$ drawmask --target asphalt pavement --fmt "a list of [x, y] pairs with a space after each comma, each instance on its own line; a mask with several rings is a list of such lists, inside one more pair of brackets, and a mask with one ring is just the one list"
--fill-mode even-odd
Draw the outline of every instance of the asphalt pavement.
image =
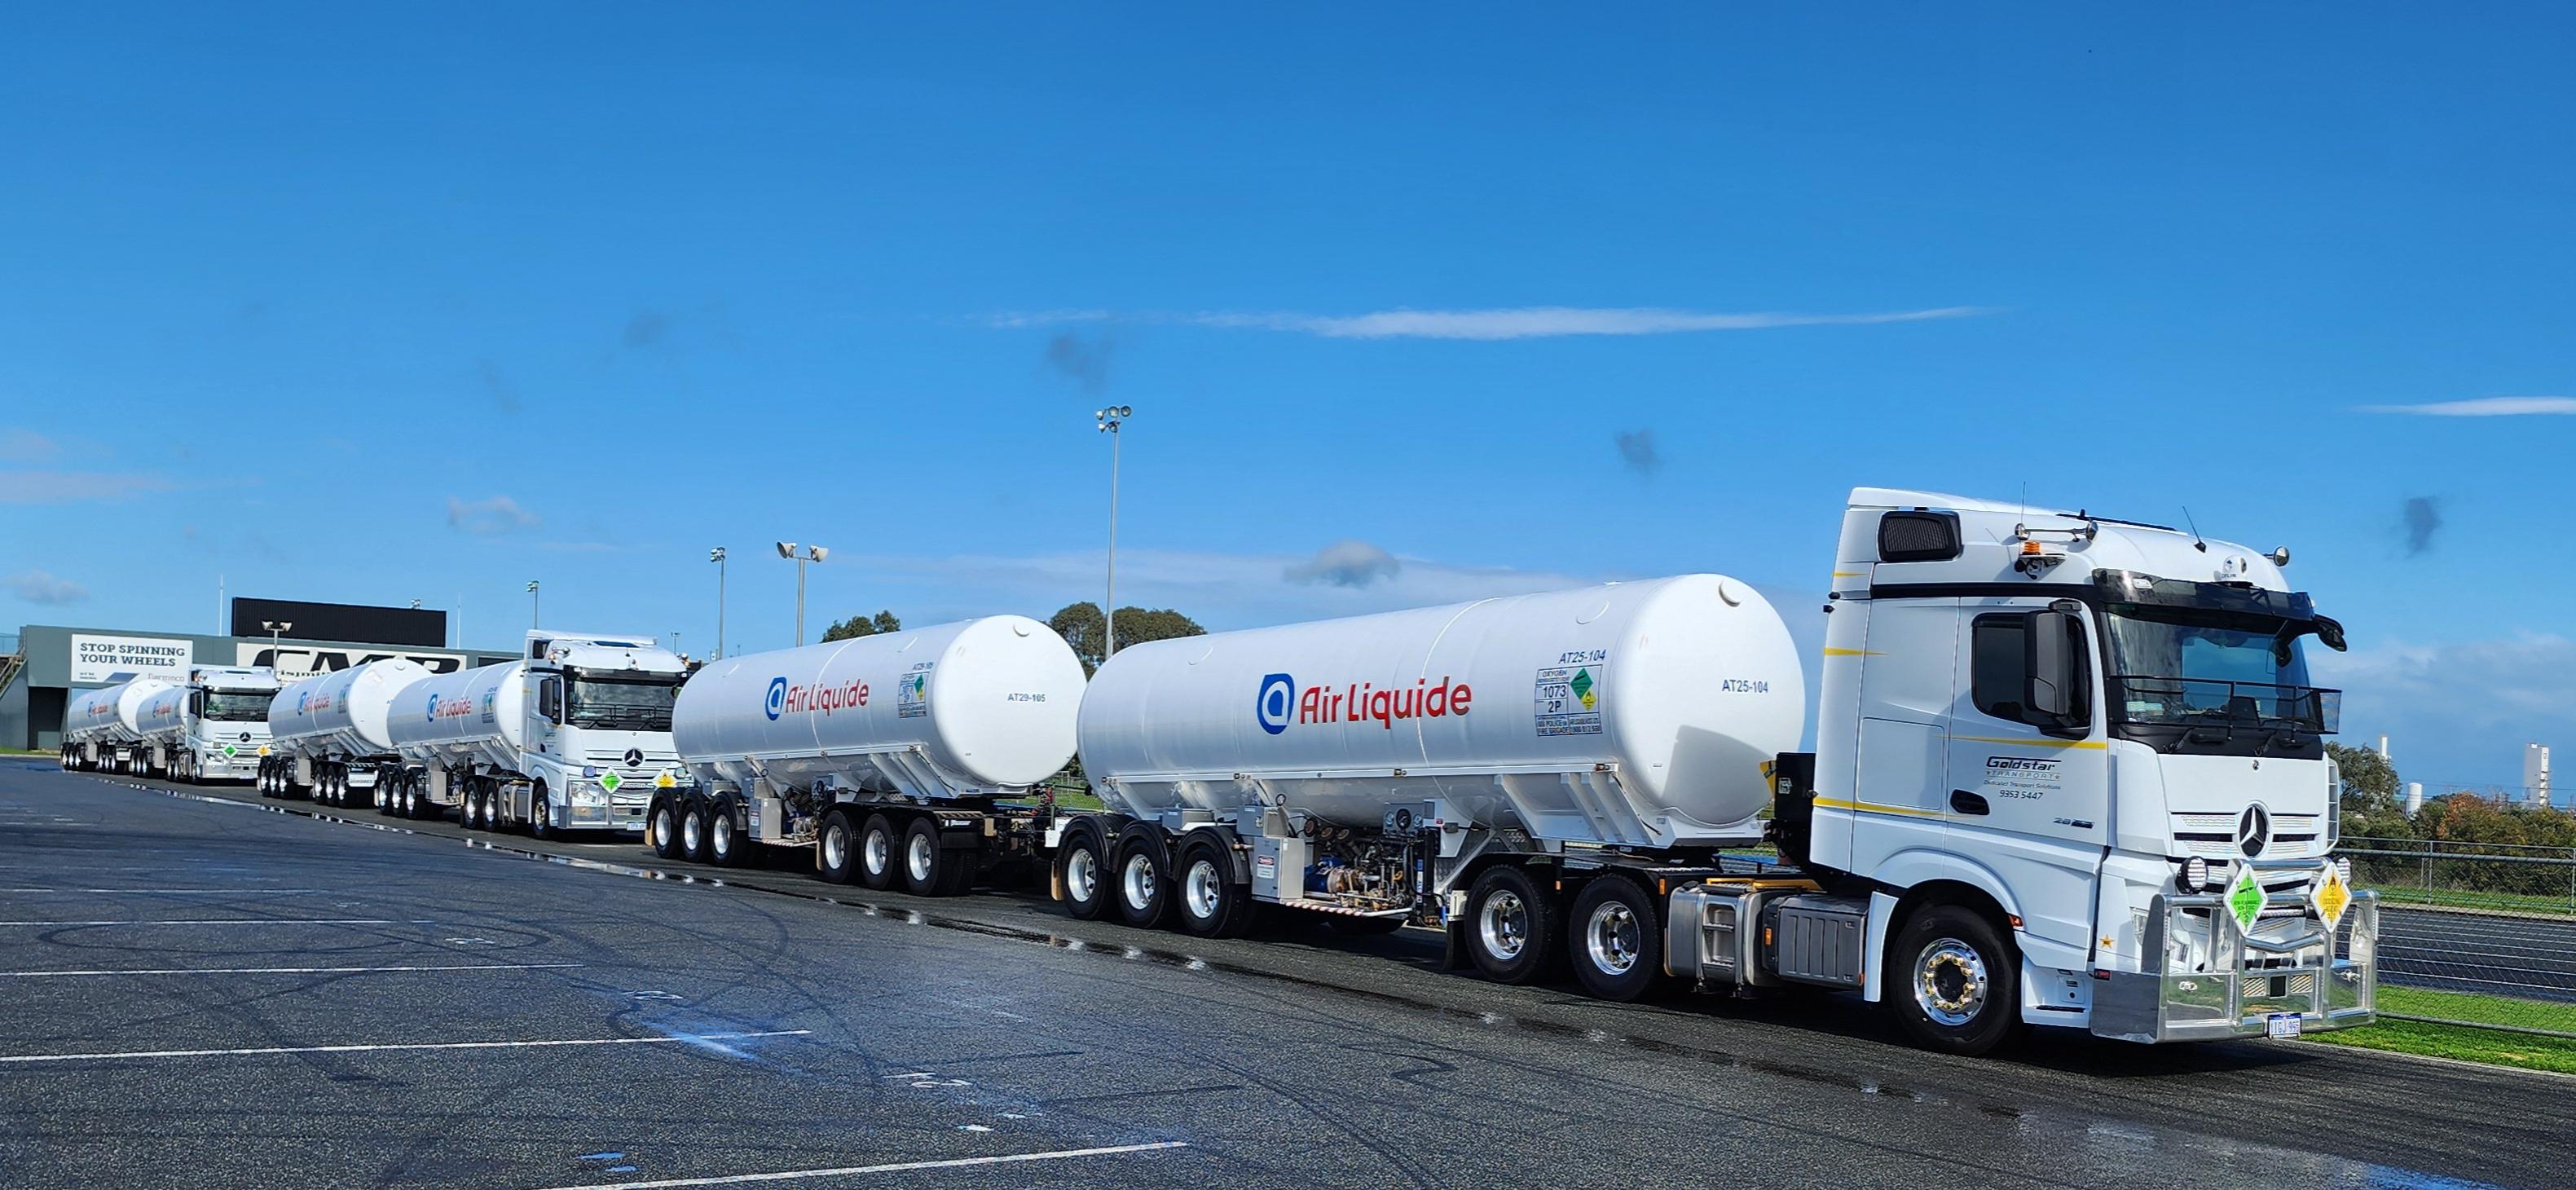
[[2394, 982], [2446, 990], [2576, 1002], [2576, 921], [2420, 908], [2381, 909], [2381, 953], [2384, 979]]
[[1250, 939], [1215, 942], [1067, 919], [1041, 897], [988, 893], [939, 901], [822, 884], [789, 862], [765, 871], [661, 864], [633, 840], [550, 843], [138, 780], [60, 773], [48, 761], [0, 764], [0, 1168], [9, 1187], [602, 1186], [1602, 1186], [1739, 1183], [1840, 1186], [2563, 1185], [2576, 1157], [2567, 1115], [2576, 1080], [2293, 1042], [2145, 1048], [2075, 1038], [2038, 1040], [2002, 1059], [1956, 1060], [1909, 1049], [1866, 1006], [1833, 997], [1744, 1002], [1679, 994], [1643, 1005], [1603, 1005], [1562, 987], [1510, 988], [1438, 969], [1436, 944], [1409, 936], [1363, 940], [1274, 922]]

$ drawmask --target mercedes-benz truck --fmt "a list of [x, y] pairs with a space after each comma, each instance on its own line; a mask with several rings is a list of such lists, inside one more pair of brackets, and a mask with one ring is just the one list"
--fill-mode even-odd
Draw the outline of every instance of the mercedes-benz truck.
[[459, 807], [464, 825], [492, 831], [522, 825], [541, 837], [573, 830], [645, 831], [647, 803], [656, 791], [687, 791], [695, 786], [672, 743], [672, 708], [688, 663], [647, 636], [606, 636], [535, 630], [527, 635], [525, 659], [437, 676], [411, 687], [387, 725], [397, 760], [383, 776], [398, 803]]
[[269, 708], [281, 685], [269, 668], [197, 666], [190, 670], [184, 683], [158, 691], [143, 702], [137, 721], [148, 770], [187, 783], [253, 779], [270, 748]]

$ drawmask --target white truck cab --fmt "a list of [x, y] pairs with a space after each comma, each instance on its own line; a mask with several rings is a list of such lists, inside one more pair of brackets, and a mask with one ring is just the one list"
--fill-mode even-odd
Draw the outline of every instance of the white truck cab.
[[169, 774], [175, 780], [192, 783], [227, 780], [250, 781], [271, 749], [270, 705], [281, 685], [270, 668], [197, 666], [191, 669], [183, 684], [161, 691], [145, 703], [141, 715], [143, 742], [150, 771]]
[[1812, 781], [1800, 781], [1803, 758], [1784, 758], [1779, 832], [1784, 852], [1835, 893], [1866, 900], [1859, 984], [1867, 999], [1889, 1001], [1922, 1041], [1977, 1051], [2017, 1022], [2146, 1042], [2293, 1033], [2373, 1021], [2375, 906], [2329, 858], [2338, 836], [2340, 779], [2322, 745], [2338, 728], [2339, 692], [2314, 686], [2302, 655], [2308, 637], [2340, 650], [2343, 630], [2284, 580], [2287, 549], [2267, 553], [2169, 528], [1914, 491], [1862, 488], [1851, 493], [1832, 574]]

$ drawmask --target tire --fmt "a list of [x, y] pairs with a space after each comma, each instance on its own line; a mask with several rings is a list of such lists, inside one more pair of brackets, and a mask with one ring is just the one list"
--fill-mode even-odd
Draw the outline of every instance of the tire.
[[947, 870], [954, 861], [940, 846], [940, 834], [935, 816], [925, 814], [914, 816], [904, 831], [897, 869], [907, 892], [922, 896], [942, 896], [948, 884]]
[[707, 815], [703, 805], [690, 805], [682, 812], [680, 823], [682, 856], [691, 862], [700, 863], [706, 862]]
[[710, 862], [717, 867], [737, 867], [742, 860], [740, 834], [736, 823], [734, 806], [730, 803], [716, 805], [710, 814], [707, 843]]
[[1623, 1002], [1638, 1000], [1652, 991], [1662, 974], [1664, 946], [1662, 924], [1652, 894], [1636, 882], [1612, 875], [1591, 879], [1576, 897], [1566, 922], [1567, 952], [1577, 979], [1589, 993], [1600, 999]]
[[869, 816], [859, 831], [855, 867], [858, 878], [866, 888], [882, 891], [894, 886], [901, 868], [902, 839], [888, 815], [878, 813]]
[[1060, 846], [1055, 861], [1055, 883], [1062, 891], [1062, 901], [1068, 914], [1078, 920], [1098, 920], [1108, 913], [1111, 905], [1111, 867], [1099, 834], [1095, 828], [1085, 825], [1072, 828]]
[[1908, 1035], [1925, 1048], [1965, 1056], [1987, 1054], [2019, 1033], [2022, 1025], [2018, 993], [2021, 966], [2017, 950], [1987, 916], [1958, 905], [1933, 905], [1917, 911], [1898, 933], [1884, 970], [1892, 980], [1882, 993]]
[[1550, 975], [1562, 940], [1561, 911], [1554, 894], [1528, 869], [1514, 864], [1490, 868], [1472, 884], [1467, 910], [1467, 948], [1473, 963], [1489, 979], [1504, 984], [1528, 984]]
[[679, 835], [679, 810], [669, 798], [656, 800], [650, 822], [651, 848], [656, 857], [667, 860], [682, 858]]
[[538, 781], [531, 789], [530, 817], [528, 827], [531, 837], [543, 841], [552, 841], [559, 833], [552, 824], [549, 801], [549, 791], [544, 782]]
[[1157, 829], [1139, 824], [1122, 833], [1112, 874], [1111, 898], [1121, 923], [1140, 928], [1158, 928], [1170, 908], [1171, 865], [1164, 840]]
[[1174, 905], [1183, 931], [1199, 937], [1224, 938], [1241, 937], [1251, 925], [1253, 905], [1249, 884], [1234, 881], [1231, 855], [1214, 841], [1199, 839], [1184, 845], [1176, 871], [1177, 894]]
[[847, 885], [858, 877], [859, 830], [851, 824], [849, 815], [834, 810], [825, 815], [817, 840], [816, 863], [819, 875], [830, 883]]

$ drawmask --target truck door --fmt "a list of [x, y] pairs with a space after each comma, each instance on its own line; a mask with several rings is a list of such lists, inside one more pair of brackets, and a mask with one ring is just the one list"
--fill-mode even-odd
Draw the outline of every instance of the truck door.
[[1853, 794], [1852, 869], [1861, 872], [1875, 871], [1889, 857], [1913, 848], [1940, 847], [1949, 786], [1948, 722], [1954, 690], [1960, 615], [1956, 598], [1905, 598], [1873, 601], [1862, 664], [1860, 725]]
[[1968, 598], [1961, 601], [1957, 667], [1959, 686], [1950, 718], [1949, 792], [1953, 846], [1997, 872], [2013, 895], [2028, 935], [2071, 948], [2077, 957], [2032, 955], [2048, 966], [2077, 967], [2088, 951], [2096, 875], [2110, 827], [2109, 769], [2091, 627], [2083, 624], [2076, 670], [2084, 727], [2049, 733], [2056, 724], [2022, 706], [2030, 614], [2050, 607], [2046, 597]]

